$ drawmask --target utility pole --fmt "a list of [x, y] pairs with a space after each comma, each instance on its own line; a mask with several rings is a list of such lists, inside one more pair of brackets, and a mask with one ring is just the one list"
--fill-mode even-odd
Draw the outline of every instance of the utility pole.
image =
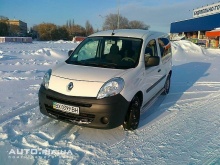
[[119, 26], [120, 21], [119, 18], [120, 12], [119, 14], [120, 1], [121, 0], [118, 0], [118, 14], [117, 25], [117, 29], [121, 28]]

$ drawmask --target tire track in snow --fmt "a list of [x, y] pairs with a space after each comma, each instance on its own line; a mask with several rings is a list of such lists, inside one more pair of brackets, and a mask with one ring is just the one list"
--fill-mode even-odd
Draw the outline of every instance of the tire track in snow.
[[[76, 126], [52, 119], [44, 116], [43, 119], [39, 121], [39, 114], [31, 113], [31, 111], [36, 110], [38, 106], [38, 102], [24, 107], [18, 108], [13, 108], [13, 111], [2, 116], [0, 120], [0, 126], [4, 129], [0, 129], [0, 137], [3, 143], [9, 143], [13, 146], [19, 149], [30, 148], [45, 148], [55, 150], [60, 148], [61, 149], [66, 148], [64, 149], [69, 149], [78, 156], [76, 156], [78, 161], [83, 159], [86, 154], [93, 155], [91, 152], [84, 149], [79, 146], [68, 143], [68, 139], [73, 142], [77, 136], [80, 127], [75, 128]], [[53, 130], [51, 135], [49, 130]], [[35, 119], [34, 115], [37, 115]]]
[[[133, 157], [134, 161], [135, 159], [139, 160], [139, 156], [142, 158], [144, 163], [148, 164], [190, 164], [188, 163], [194, 164], [196, 163], [201, 164], [207, 160], [210, 160], [207, 162], [216, 162], [220, 160], [218, 153], [220, 152], [219, 146], [220, 134], [220, 127], [212, 126], [216, 124], [220, 126], [220, 122], [219, 117], [220, 115], [218, 110], [220, 105], [220, 94], [215, 93], [203, 98], [203, 101], [197, 101], [190, 103], [186, 103], [179, 106], [179, 111], [175, 111], [165, 112], [169, 115], [166, 115], [149, 124], [145, 125], [144, 127], [133, 132], [128, 132], [126, 138], [114, 145], [109, 148], [109, 155], [110, 159], [117, 155], [121, 155], [124, 153], [120, 153], [120, 149], [122, 146], [128, 149], [128, 153], [126, 153], [126, 157]], [[170, 149], [175, 150], [172, 154], [167, 153]], [[212, 118], [206, 118], [206, 116], [210, 116]], [[130, 148], [134, 149], [131, 152], [129, 149]], [[125, 163], [127, 161], [123, 158], [120, 158], [123, 159]], [[203, 160], [205, 161], [197, 162], [199, 160]], [[144, 162], [145, 158], [148, 162]], [[160, 158], [155, 160], [155, 157]], [[200, 124], [202, 129], [200, 131]]]
[[36, 133], [34, 133], [34, 135], [40, 138], [44, 141], [47, 141], [49, 145], [54, 145], [64, 138], [72, 129], [73, 126], [71, 125], [67, 125], [67, 126], [63, 128], [58, 130], [53, 136], [48, 135], [44, 130], [41, 130]]
[[[32, 133], [28, 135], [23, 137], [22, 143], [20, 143], [21, 145], [16, 147], [23, 148], [27, 148], [27, 147], [48, 149], [52, 151], [53, 150], [64, 150], [68, 151], [69, 150], [74, 154], [68, 158], [63, 159], [62, 157], [58, 157], [56, 155], [51, 154], [50, 156], [52, 156], [57, 157], [58, 160], [64, 160], [70, 164], [73, 161], [75, 165], [78, 162], [83, 160], [86, 155], [96, 156], [95, 155], [95, 154], [89, 150], [83, 148], [85, 147], [80, 145], [79, 144], [74, 142], [77, 136], [78, 132], [81, 128], [81, 127], [53, 120], [56, 122], [47, 123], [49, 124], [41, 128], [37, 131], [36, 129], [35, 132], [37, 133]], [[45, 161], [48, 160], [53, 160], [50, 158], [43, 158], [41, 159]], [[93, 149], [93, 145], [88, 148]], [[52, 131], [48, 131], [48, 128], [52, 129], [50, 130]], [[58, 130], [55, 133], [54, 129]], [[38, 160], [35, 161], [38, 162]]]
[[[141, 121], [144, 120], [154, 113], [156, 109], [159, 109], [161, 112], [162, 113], [168, 109], [169, 108], [169, 111], [171, 111], [174, 109], [168, 107], [172, 107], [173, 107], [174, 104], [176, 108], [175, 110], [178, 110], [178, 108], [177, 108], [179, 104], [190, 103], [197, 101], [202, 101], [207, 98], [206, 97], [207, 95], [215, 93], [219, 93], [220, 88], [220, 82], [197, 82], [193, 84], [190, 84], [194, 87], [199, 86], [205, 86], [209, 87], [208, 90], [202, 90], [204, 91], [196, 90], [197, 89], [183, 92], [179, 91], [173, 92], [171, 88], [171, 90], [168, 96], [160, 96], [154, 100], [157, 100], [154, 102], [149, 106], [144, 109], [141, 110]], [[181, 84], [185, 86], [187, 84], [184, 82], [175, 82], [171, 85], [174, 86], [172, 87], [179, 86], [178, 84]], [[182, 96], [186, 96], [184, 98], [180, 97]], [[217, 91], [216, 89], [217, 87]]]
[[[1, 116], [0, 121], [0, 125], [2, 129], [3, 127], [6, 131], [10, 129], [13, 130], [16, 126], [16, 128], [20, 128], [24, 131], [28, 132], [33, 131], [36, 129], [38, 129], [43, 126], [52, 121], [52, 119], [44, 117], [44, 119], [43, 120], [39, 122], [40, 121], [36, 119], [35, 118], [36, 113], [30, 112], [36, 110], [37, 106], [38, 108], [38, 103], [34, 103], [34, 104], [27, 105], [20, 108], [13, 108], [14, 110], [8, 113]], [[35, 119], [33, 122], [33, 124], [30, 124], [31, 120], [30, 118], [31, 118]], [[36, 122], [34, 121], [37, 120]]]
[[[211, 130], [209, 125], [203, 124], [206, 126], [203, 126], [208, 133], [199, 134], [197, 129], [193, 130], [188, 126], [182, 125], [179, 123], [184, 123], [182, 120], [190, 121], [191, 116], [197, 116], [196, 120], [203, 119], [203, 115], [206, 116], [210, 116], [209, 113], [212, 113], [206, 107], [211, 104], [213, 109], [218, 109], [220, 102], [220, 94], [216, 93], [203, 97], [203, 100], [195, 100], [189, 103], [185, 102], [182, 104], [174, 105], [169, 109], [176, 109], [176, 111], [166, 111], [164, 115], [155, 121], [145, 125], [137, 130], [133, 132], [127, 132], [125, 138], [117, 143], [109, 147], [109, 154], [105, 157], [109, 157], [109, 159], [117, 159], [117, 155], [122, 155], [120, 148], [124, 147], [129, 152], [123, 157], [119, 161], [130, 163], [128, 162], [134, 160], [142, 160], [138, 158], [142, 158], [143, 161], [139, 163], [152, 164], [154, 162], [154, 164], [160, 164], [166, 162], [168, 162], [164, 164], [188, 164], [191, 160], [193, 163], [193, 154], [195, 154], [190, 151], [199, 146], [206, 147], [206, 144], [202, 144], [212, 138], [211, 134], [215, 134], [216, 132], [220, 132], [219, 130]], [[177, 148], [180, 148], [180, 151], [173, 148], [173, 150], [176, 150], [177, 156], [166, 154], [165, 153], [166, 157], [161, 157], [162, 154], [163, 156], [163, 152], [169, 152], [170, 148], [177, 145]], [[211, 160], [219, 160], [218, 157], [219, 150], [214, 149], [210, 154], [215, 154]], [[187, 136], [182, 135], [181, 131], [190, 128], [185, 133]], [[201, 108], [204, 112], [197, 115], [195, 113], [199, 112]], [[154, 160], [157, 156], [161, 158], [158, 160]], [[179, 141], [174, 145], [171, 144], [176, 142], [171, 141]], [[179, 158], [179, 160], [175, 160], [175, 156]], [[171, 163], [171, 157], [175, 163]], [[209, 122], [207, 121], [203, 120], [200, 122]], [[216, 138], [220, 141], [220, 136]], [[130, 159], [126, 160], [126, 157], [130, 157]], [[182, 155], [185, 159], [181, 160]], [[184, 146], [186, 142], [187, 146], [185, 148]], [[150, 162], [146, 163], [145, 159]], [[167, 139], [167, 137], [171, 137], [171, 139]], [[129, 151], [131, 147], [133, 151]], [[186, 153], [191, 153], [187, 156]], [[103, 162], [107, 162], [104, 159]], [[209, 158], [206, 157], [205, 160]], [[215, 114], [212, 115], [215, 117]], [[218, 115], [216, 118], [218, 118], [219, 114]], [[195, 126], [192, 128], [196, 128]]]
[[34, 103], [34, 104], [27, 105], [27, 106], [15, 109], [12, 111], [1, 116], [0, 119], [0, 125], [5, 122], [10, 120], [16, 117], [17, 116], [18, 116], [28, 111], [30, 111], [37, 107], [38, 105], [38, 103]]
[[28, 131], [33, 131], [42, 127], [53, 121], [53, 119], [45, 116], [43, 119], [43, 121], [42, 119], [39, 123], [35, 123], [35, 124], [30, 126], [28, 125], [24, 128]]
[[[13, 108], [13, 111], [10, 112], [1, 116], [0, 121], [0, 139], [7, 143], [8, 142], [11, 144], [20, 148], [25, 147], [22, 145], [24, 142], [26, 137], [30, 135], [37, 130], [38, 130], [42, 129], [40, 128], [46, 125], [52, 121], [52, 119], [46, 117], [45, 116], [43, 120], [39, 122], [39, 120], [35, 119], [36, 113], [30, 112], [36, 110], [38, 106], [38, 102], [32, 104], [24, 106], [24, 104], [23, 103], [22, 107], [17, 108]], [[32, 122], [30, 118], [34, 119]], [[15, 143], [17, 142], [18, 144]]]

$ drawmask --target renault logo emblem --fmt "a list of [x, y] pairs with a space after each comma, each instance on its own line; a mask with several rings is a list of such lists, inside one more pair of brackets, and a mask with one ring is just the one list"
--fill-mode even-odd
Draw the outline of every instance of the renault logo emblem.
[[72, 90], [73, 86], [74, 88], [73, 82], [70, 82], [67, 87], [67, 88], [69, 91]]

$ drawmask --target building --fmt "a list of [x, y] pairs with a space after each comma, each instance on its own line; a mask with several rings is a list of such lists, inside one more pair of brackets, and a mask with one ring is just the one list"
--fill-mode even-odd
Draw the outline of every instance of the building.
[[219, 47], [220, 27], [220, 2], [213, 4], [193, 10], [193, 18], [191, 19], [180, 21], [175, 22], [171, 23], [170, 33], [173, 34], [171, 35], [178, 34], [184, 36], [186, 37], [184, 38], [190, 39], [194, 42], [201, 42], [206, 43], [206, 46], [215, 48]]
[[9, 30], [10, 37], [11, 36], [18, 36], [22, 37], [27, 35], [27, 23], [24, 22], [20, 20], [8, 20]]

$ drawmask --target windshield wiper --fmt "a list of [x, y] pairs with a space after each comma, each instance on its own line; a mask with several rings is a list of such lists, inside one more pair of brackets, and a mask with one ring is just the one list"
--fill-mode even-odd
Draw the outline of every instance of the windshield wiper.
[[84, 65], [84, 62], [78, 61], [70, 61], [69, 64], [82, 65]]
[[79, 61], [70, 61], [69, 65], [70, 64], [78, 65], [89, 66], [99, 67], [108, 68], [114, 68], [119, 69], [120, 68], [121, 70], [120, 66], [116, 65], [118, 64], [105, 62], [104, 63], [102, 62], [98, 63], [100, 62], [96, 63], [98, 62], [93, 62]]
[[101, 66], [105, 68], [117, 68], [117, 64], [113, 63], [100, 63]]
[[100, 65], [97, 63], [85, 63], [86, 66], [95, 66], [96, 67]]

